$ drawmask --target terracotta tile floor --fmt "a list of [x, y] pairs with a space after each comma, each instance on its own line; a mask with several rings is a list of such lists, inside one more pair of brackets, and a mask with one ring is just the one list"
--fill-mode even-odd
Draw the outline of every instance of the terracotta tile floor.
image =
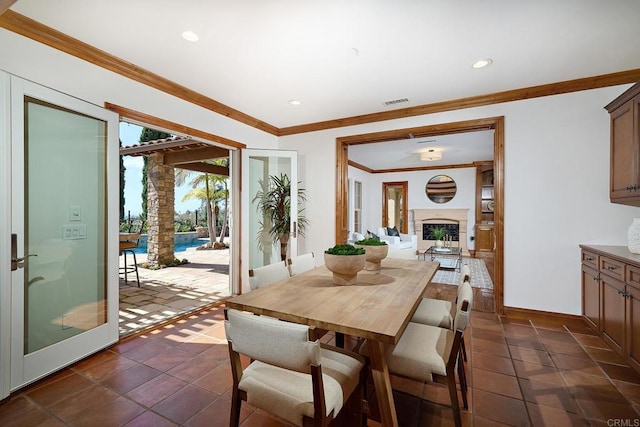
[[[194, 313], [174, 322], [122, 340], [116, 345], [84, 360], [14, 394], [0, 403], [0, 425], [5, 426], [206, 426], [228, 426], [231, 379], [223, 325], [223, 305]], [[582, 323], [539, 322], [525, 319], [503, 318], [477, 308], [475, 303], [471, 323], [465, 338], [470, 357], [466, 365], [469, 386], [469, 409], [461, 414], [465, 426], [564, 426], [568, 425], [633, 426], [640, 422], [640, 376], [630, 368]], [[398, 416], [401, 426], [453, 425], [447, 389], [439, 385], [423, 385], [393, 377]], [[244, 403], [241, 418], [243, 427], [286, 425]], [[444, 285], [428, 291], [443, 296], [455, 293]], [[369, 426], [380, 425], [369, 419]]]
[[[182, 314], [188, 313], [230, 296], [229, 273], [229, 250], [198, 250], [192, 249], [174, 254], [177, 258], [190, 260], [188, 264], [156, 270], [139, 268], [140, 287], [136, 286], [135, 273], [129, 273], [127, 283], [121, 273], [119, 284], [119, 328], [120, 336], [125, 336]], [[137, 258], [138, 264], [147, 260], [147, 254], [138, 254]], [[124, 258], [121, 254], [119, 258], [120, 266], [124, 267]], [[133, 263], [132, 257], [128, 256], [129, 263]]]

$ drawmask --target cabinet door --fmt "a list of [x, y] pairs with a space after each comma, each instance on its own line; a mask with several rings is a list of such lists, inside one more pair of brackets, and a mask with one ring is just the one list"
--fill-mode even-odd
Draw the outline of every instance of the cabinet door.
[[583, 264], [582, 267], [582, 313], [585, 319], [595, 331], [600, 331], [600, 284], [598, 271]]
[[611, 346], [621, 354], [623, 354], [625, 322], [625, 304], [626, 300], [623, 294], [625, 290], [625, 283], [604, 274], [600, 275], [602, 289], [601, 308], [602, 312], [601, 323], [602, 336]]
[[634, 99], [621, 106], [616, 110], [611, 113], [611, 162], [610, 195], [611, 200], [636, 196], [640, 196], [640, 189], [634, 191], [629, 188], [638, 184], [637, 179], [636, 150], [635, 146], [637, 139], [634, 133], [638, 131], [634, 127]]
[[489, 224], [477, 224], [475, 230], [475, 251], [493, 251], [495, 243], [494, 230], [493, 225]]
[[626, 289], [627, 297], [627, 321], [626, 330], [627, 334], [626, 345], [626, 351], [628, 355], [630, 365], [637, 370], [640, 371], [640, 289], [628, 285]]

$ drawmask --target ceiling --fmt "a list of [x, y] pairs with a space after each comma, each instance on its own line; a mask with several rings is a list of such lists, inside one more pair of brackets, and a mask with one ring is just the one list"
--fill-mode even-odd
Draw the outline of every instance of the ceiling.
[[[408, 138], [402, 140], [349, 146], [349, 160], [350, 160], [375, 171], [385, 171], [390, 169], [435, 167], [446, 165], [458, 165], [469, 164], [475, 161], [493, 160], [494, 140], [494, 130], [484, 130], [472, 132], [434, 136], [422, 138]], [[433, 161], [425, 161], [420, 159], [420, 153], [427, 153], [430, 149], [442, 154], [442, 159]]]
[[[205, 0], [17, 0], [10, 9], [269, 124], [281, 128], [374, 113], [640, 68], [640, 0], [539, 0], [526, 2], [509, 0], [349, 0], [247, 0], [239, 1]], [[492, 66], [474, 70], [470, 64], [481, 58], [492, 58]], [[198, 42], [188, 42], [180, 35], [187, 29], [199, 34]], [[382, 102], [408, 98], [408, 102], [385, 106]], [[299, 100], [301, 105], [290, 105], [290, 100]]]

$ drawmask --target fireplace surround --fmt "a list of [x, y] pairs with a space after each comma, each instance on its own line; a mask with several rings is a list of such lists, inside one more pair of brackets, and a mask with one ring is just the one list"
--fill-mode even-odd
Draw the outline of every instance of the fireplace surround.
[[418, 237], [418, 251], [423, 252], [436, 242], [431, 237], [430, 230], [437, 225], [443, 226], [449, 230], [448, 234], [454, 237], [454, 231], [457, 227], [457, 235], [451, 240], [458, 241], [462, 252], [462, 256], [469, 256], [467, 224], [468, 209], [410, 209], [411, 217], [410, 221]]

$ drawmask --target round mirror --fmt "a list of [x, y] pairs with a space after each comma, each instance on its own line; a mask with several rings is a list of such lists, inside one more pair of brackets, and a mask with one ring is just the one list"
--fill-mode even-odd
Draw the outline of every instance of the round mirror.
[[451, 177], [444, 175], [436, 175], [429, 180], [426, 185], [426, 194], [429, 199], [435, 203], [445, 203], [450, 201], [455, 196], [457, 189], [456, 183]]

